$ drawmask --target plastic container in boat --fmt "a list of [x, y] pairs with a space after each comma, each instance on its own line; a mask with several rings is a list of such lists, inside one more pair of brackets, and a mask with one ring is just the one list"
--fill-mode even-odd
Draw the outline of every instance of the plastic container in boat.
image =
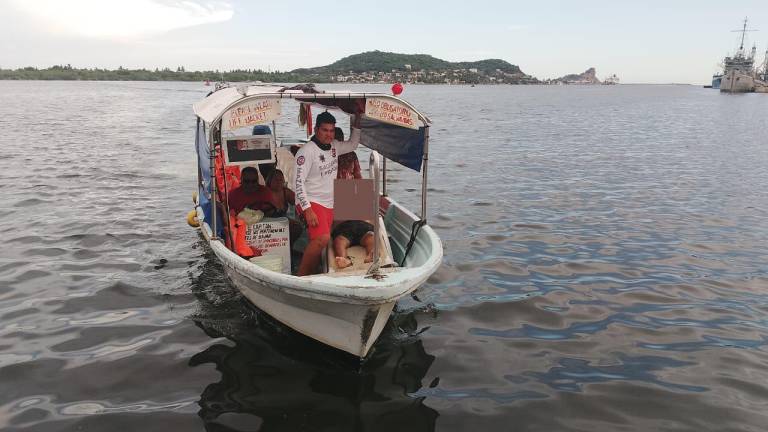
[[272, 256], [266, 256], [252, 257], [249, 261], [261, 267], [272, 271], [279, 272], [283, 272], [283, 257], [271, 255]]

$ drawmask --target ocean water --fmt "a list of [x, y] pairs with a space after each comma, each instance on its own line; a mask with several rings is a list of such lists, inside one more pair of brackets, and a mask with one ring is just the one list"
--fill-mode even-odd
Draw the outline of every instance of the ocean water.
[[[768, 426], [768, 95], [727, 95], [694, 86], [519, 87], [407, 86], [403, 96], [432, 118], [428, 219], [443, 241], [446, 255], [439, 271], [412, 297], [403, 300], [371, 355], [363, 363], [293, 333], [249, 305], [223, 275], [222, 268], [185, 219], [195, 182], [193, 104], [209, 90], [200, 83], [94, 82], [5, 82], [0, 82], [0, 236], [0, 431], [453, 431], [476, 430], [553, 431], [764, 431]], [[419, 201], [417, 175], [396, 167], [390, 173], [390, 195], [417, 210]], [[292, 117], [278, 127], [282, 135], [302, 136]], [[388, 86], [366, 86], [368, 90], [386, 91]]]

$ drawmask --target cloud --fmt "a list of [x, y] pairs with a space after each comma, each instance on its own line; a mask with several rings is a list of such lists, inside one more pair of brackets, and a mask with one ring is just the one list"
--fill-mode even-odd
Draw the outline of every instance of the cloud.
[[521, 24], [511, 24], [507, 25], [507, 30], [512, 31], [517, 31], [526, 30], [530, 28], [530, 26], [529, 25]]
[[186, 27], [227, 21], [231, 19], [234, 13], [233, 8], [230, 3], [222, 1], [166, 0], [141, 0], [123, 1], [91, 0], [12, 0], [17, 8], [38, 20], [49, 31], [72, 34], [89, 37], [116, 38], [132, 38], [155, 34]]

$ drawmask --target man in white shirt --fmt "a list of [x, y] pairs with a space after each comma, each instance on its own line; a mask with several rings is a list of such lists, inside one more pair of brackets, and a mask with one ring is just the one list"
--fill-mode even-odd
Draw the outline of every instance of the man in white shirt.
[[338, 155], [355, 151], [360, 141], [359, 115], [354, 116], [354, 124], [348, 141], [341, 142], [334, 139], [336, 119], [328, 111], [317, 115], [314, 136], [296, 153], [295, 188], [297, 211], [302, 214], [307, 223], [310, 241], [306, 248], [297, 275], [302, 276], [316, 273], [319, 265], [321, 253], [330, 240], [331, 226], [333, 222], [333, 189], [334, 181], [337, 177], [338, 163]]

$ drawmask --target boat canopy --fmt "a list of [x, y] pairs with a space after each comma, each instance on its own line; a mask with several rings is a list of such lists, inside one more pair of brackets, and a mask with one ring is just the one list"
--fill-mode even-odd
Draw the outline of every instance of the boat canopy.
[[[361, 144], [380, 153], [387, 158], [416, 171], [421, 171], [427, 135], [426, 129], [431, 122], [428, 117], [418, 111], [409, 103], [395, 96], [386, 93], [339, 91], [320, 91], [309, 85], [300, 85], [291, 87], [268, 85], [243, 85], [227, 87], [214, 92], [204, 99], [194, 104], [193, 109], [196, 115], [208, 125], [214, 124], [239, 107], [261, 100], [274, 100], [293, 99], [301, 103], [316, 105], [339, 109], [349, 114], [355, 114], [364, 109], [365, 114], [361, 122]], [[266, 123], [272, 120], [268, 115], [263, 115], [262, 120], [250, 118], [255, 123]]]

